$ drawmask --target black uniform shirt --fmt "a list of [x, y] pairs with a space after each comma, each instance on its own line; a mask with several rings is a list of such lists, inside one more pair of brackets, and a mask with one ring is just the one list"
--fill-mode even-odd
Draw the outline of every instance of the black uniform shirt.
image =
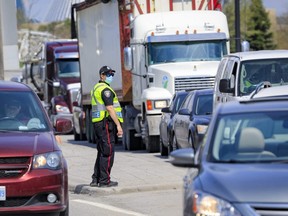
[[[102, 92], [102, 95], [101, 95], [104, 102], [105, 107], [106, 106], [113, 105], [113, 102], [114, 94], [109, 88], [105, 88]], [[102, 82], [104, 83], [106, 82], [100, 81], [98, 82]], [[108, 85], [110, 84], [105, 83]]]

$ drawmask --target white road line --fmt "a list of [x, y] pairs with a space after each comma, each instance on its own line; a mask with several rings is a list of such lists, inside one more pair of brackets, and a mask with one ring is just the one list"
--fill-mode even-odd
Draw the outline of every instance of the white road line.
[[99, 208], [101, 208], [116, 212], [122, 213], [127, 215], [140, 216], [148, 216], [146, 215], [135, 212], [119, 208], [108, 205], [98, 203], [94, 202], [87, 201], [83, 200], [76, 199], [74, 200], [70, 200], [72, 201], [81, 203], [90, 205], [95, 206]]

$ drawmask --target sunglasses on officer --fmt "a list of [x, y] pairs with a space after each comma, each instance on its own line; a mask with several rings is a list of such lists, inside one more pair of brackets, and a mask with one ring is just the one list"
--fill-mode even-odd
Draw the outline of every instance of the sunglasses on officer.
[[114, 73], [112, 72], [107, 72], [105, 73], [101, 73], [108, 77], [112, 76], [113, 77], [114, 77]]

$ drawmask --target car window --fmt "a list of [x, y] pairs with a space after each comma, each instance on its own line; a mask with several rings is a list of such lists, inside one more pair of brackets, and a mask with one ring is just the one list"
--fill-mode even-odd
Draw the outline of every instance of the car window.
[[213, 105], [213, 94], [209, 95], [199, 95], [198, 99], [197, 97], [196, 105], [194, 110], [196, 115], [210, 115], [212, 113]]
[[257, 162], [262, 161], [288, 160], [288, 112], [278, 112], [266, 111], [268, 112], [243, 113], [232, 115], [219, 116], [211, 144], [211, 149], [213, 157], [213, 160], [224, 162], [238, 161]]
[[285, 84], [288, 84], [288, 59], [260, 59], [262, 60], [245, 61], [241, 62], [240, 71], [239, 88], [241, 95], [247, 95], [254, 91], [257, 86], [262, 82], [266, 81], [270, 82], [273, 86], [277, 86]]
[[190, 101], [192, 100], [194, 93], [195, 92], [190, 92], [185, 98], [182, 105], [181, 104], [181, 109], [184, 108], [189, 110], [190, 113], [192, 110], [191, 103]]
[[38, 100], [37, 96], [31, 92], [26, 91], [22, 92], [11, 91], [0, 91], [0, 99], [2, 102], [0, 105], [0, 130], [17, 131], [44, 131], [48, 130], [48, 125], [43, 113], [43, 109], [40, 109], [42, 105], [37, 102]]
[[184, 99], [185, 99], [185, 98], [187, 94], [182, 94], [178, 96], [173, 105], [173, 110], [175, 114], [177, 111], [178, 111], [182, 104]]

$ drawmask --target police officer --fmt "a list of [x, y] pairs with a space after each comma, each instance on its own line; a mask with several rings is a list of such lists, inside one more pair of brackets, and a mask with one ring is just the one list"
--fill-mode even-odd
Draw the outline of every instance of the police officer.
[[110, 179], [110, 175], [114, 160], [114, 150], [116, 129], [118, 137], [123, 135], [121, 124], [123, 121], [121, 110], [122, 111], [121, 107], [116, 94], [109, 84], [113, 81], [114, 73], [116, 72], [107, 66], [103, 66], [99, 71], [100, 81], [96, 84], [91, 92], [92, 118], [95, 136], [97, 144], [97, 156], [94, 167], [94, 172], [92, 176], [92, 181], [89, 186], [96, 187], [108, 187], [117, 186], [119, 182], [111, 181]]

